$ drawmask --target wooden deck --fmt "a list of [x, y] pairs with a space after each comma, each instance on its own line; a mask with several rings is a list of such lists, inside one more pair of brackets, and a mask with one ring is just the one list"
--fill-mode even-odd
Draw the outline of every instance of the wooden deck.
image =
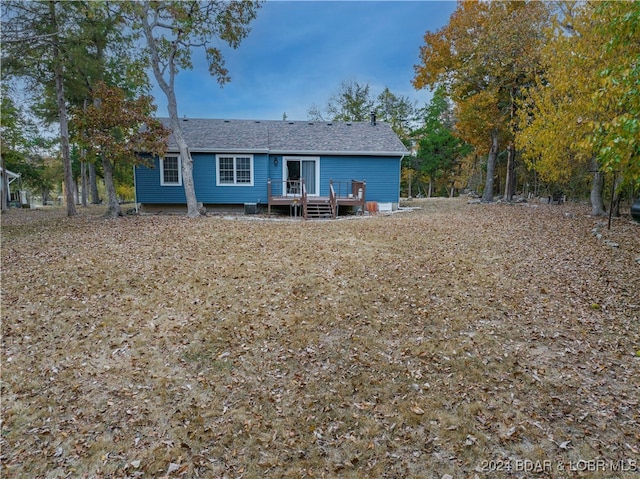
[[301, 216], [306, 219], [336, 218], [340, 206], [360, 207], [360, 212], [364, 211], [365, 200], [366, 182], [353, 180], [346, 182], [335, 183], [330, 180], [330, 197], [307, 195], [304, 180], [296, 181], [285, 181], [278, 189], [280, 193], [284, 191], [292, 191], [296, 193], [282, 194], [273, 194], [274, 190], [271, 180], [268, 180], [268, 214], [271, 215], [271, 206], [287, 206], [301, 209]]

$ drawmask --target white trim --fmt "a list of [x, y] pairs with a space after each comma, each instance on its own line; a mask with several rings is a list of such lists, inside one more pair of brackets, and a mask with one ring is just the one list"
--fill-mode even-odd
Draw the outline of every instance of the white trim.
[[[160, 186], [182, 186], [182, 168], [181, 159], [180, 155], [176, 154], [167, 154], [162, 158], [159, 159], [160, 169]], [[177, 164], [178, 170], [178, 182], [164, 182], [164, 158], [167, 157], [176, 157], [178, 165]]]
[[277, 149], [255, 148], [240, 148], [236, 149], [230, 148], [217, 148], [214, 146], [210, 147], [188, 148], [191, 153], [205, 153], [212, 154], [215, 152], [221, 154], [258, 154], [281, 155], [306, 156], [382, 156], [387, 157], [406, 156], [408, 151], [346, 151], [338, 150], [289, 150]]
[[310, 156], [314, 157], [321, 156], [346, 156], [350, 157], [355, 156], [365, 156], [388, 157], [406, 156], [408, 152], [406, 151], [387, 151], [389, 152], [381, 151], [338, 151], [340, 150], [332, 151], [314, 150], [304, 151], [282, 150], [270, 150], [268, 154], [275, 155], [306, 156]]
[[320, 196], [320, 156], [312, 156], [297, 155], [293, 156], [282, 156], [282, 174], [283, 182], [287, 180], [287, 161], [295, 160], [302, 161], [315, 161], [315, 176], [316, 180], [315, 185], [315, 189], [316, 193], [312, 194], [308, 194], [308, 196]]
[[[236, 187], [241, 186], [250, 187], [254, 187], [254, 155], [245, 153], [244, 154], [238, 153], [233, 154], [223, 153], [215, 154], [216, 158], [216, 168], [215, 172], [216, 178], [216, 186], [222, 186], [220, 187], [229, 186]], [[220, 181], [220, 158], [233, 158], [233, 170], [234, 178], [233, 183]], [[237, 182], [237, 158], [248, 158], [250, 161], [250, 182]]]

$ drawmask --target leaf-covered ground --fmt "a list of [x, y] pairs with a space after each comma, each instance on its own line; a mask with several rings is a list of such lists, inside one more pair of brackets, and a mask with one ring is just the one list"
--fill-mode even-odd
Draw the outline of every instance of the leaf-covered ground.
[[640, 226], [626, 218], [614, 220], [610, 232], [580, 205], [467, 205], [465, 200], [434, 199], [416, 202], [422, 209], [388, 216], [313, 222], [213, 216], [192, 220], [177, 216], [139, 216], [107, 221], [94, 209], [68, 220], [62, 211], [12, 211], [2, 216], [2, 477], [78, 477], [329, 478], [638, 477], [640, 457]]

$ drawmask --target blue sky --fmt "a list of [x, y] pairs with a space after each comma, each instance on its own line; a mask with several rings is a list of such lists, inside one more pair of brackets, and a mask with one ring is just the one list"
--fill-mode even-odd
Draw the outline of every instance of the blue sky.
[[[437, 30], [448, 23], [449, 17], [456, 7], [455, 1], [268, 1], [263, 4], [251, 26], [251, 32], [236, 50], [223, 47], [224, 57], [232, 80], [221, 88], [215, 79], [209, 75], [202, 52], [194, 56], [194, 69], [178, 73], [176, 88], [179, 115], [188, 117], [238, 119], [281, 119], [285, 112], [289, 120], [307, 120], [307, 110], [314, 104], [323, 107], [344, 80], [354, 80], [361, 84], [369, 84], [373, 95], [378, 95], [387, 85], [392, 92], [418, 101], [418, 106], [423, 106], [432, 97], [428, 90], [416, 91], [410, 83], [414, 75], [413, 66], [419, 62], [419, 51], [425, 32]], [[156, 98], [159, 116], [167, 116], [166, 99], [156, 86], [152, 92]]]

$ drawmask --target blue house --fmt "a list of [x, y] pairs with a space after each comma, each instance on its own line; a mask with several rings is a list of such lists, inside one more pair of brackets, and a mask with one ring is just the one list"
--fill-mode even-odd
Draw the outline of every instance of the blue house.
[[[270, 213], [273, 206], [299, 207], [300, 213], [306, 217], [334, 216], [342, 206], [363, 209], [366, 204], [393, 209], [399, 204], [401, 158], [409, 152], [388, 124], [375, 121], [373, 114], [370, 122], [269, 121], [198, 119], [184, 118], [180, 123], [193, 159], [193, 176], [197, 200], [208, 209], [244, 207], [245, 213], [264, 205]], [[181, 161], [175, 140], [170, 137], [168, 153], [162, 158], [156, 158], [154, 165], [135, 167], [136, 200], [144, 211], [163, 211], [187, 207], [182, 182]]]

